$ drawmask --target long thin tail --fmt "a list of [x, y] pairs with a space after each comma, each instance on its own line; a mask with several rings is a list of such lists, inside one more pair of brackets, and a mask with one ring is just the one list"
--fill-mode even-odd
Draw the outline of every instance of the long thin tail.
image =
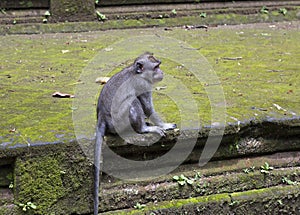
[[94, 174], [94, 215], [98, 215], [99, 205], [99, 195], [100, 177], [100, 163], [102, 150], [102, 146], [104, 133], [103, 127], [97, 126], [96, 133], [96, 140], [94, 154], [94, 163], [95, 169]]

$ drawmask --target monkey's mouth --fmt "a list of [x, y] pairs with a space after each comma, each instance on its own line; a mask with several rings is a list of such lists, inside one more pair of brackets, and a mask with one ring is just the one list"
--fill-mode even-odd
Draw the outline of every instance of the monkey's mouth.
[[157, 77], [159, 78], [155, 77], [157, 78], [153, 78], [153, 83], [155, 83], [159, 82], [163, 80], [163, 77]]

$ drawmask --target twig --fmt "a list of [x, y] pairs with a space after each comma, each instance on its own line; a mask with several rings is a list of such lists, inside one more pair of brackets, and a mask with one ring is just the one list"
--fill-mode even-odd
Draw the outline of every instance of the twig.
[[63, 98], [74, 98], [75, 96], [70, 94], [58, 92], [56, 92], [52, 94], [52, 97]]
[[225, 60], [241, 60], [244, 58], [240, 57], [223, 57], [220, 59]]
[[195, 26], [195, 28], [202, 28], [207, 29], [209, 27], [206, 25], [197, 25], [199, 26]]
[[198, 50], [202, 49], [202, 47], [196, 48], [192, 48], [181, 46], [183, 49], [192, 50]]
[[288, 111], [277, 104], [274, 103], [273, 106], [274, 106], [279, 110], [281, 110], [285, 112]]
[[281, 70], [267, 70], [267, 72], [284, 72]]
[[200, 28], [208, 29], [208, 26], [206, 25], [195, 25], [197, 26], [189, 25], [185, 25], [184, 28], [188, 30], [195, 29], [202, 29]]

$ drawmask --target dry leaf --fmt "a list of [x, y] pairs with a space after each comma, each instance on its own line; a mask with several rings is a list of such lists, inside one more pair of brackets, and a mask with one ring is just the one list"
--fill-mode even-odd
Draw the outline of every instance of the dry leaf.
[[104, 49], [106, 52], [109, 52], [113, 50], [114, 49], [109, 47]]
[[52, 94], [52, 97], [63, 98], [73, 98], [76, 96], [69, 94], [58, 92], [56, 92]]
[[16, 128], [12, 128], [8, 131], [11, 133], [15, 133], [16, 132]]
[[274, 106], [279, 110], [286, 111], [284, 112], [288, 111], [277, 104], [274, 103], [273, 106]]
[[111, 78], [109, 77], [98, 77], [95, 81], [96, 83], [100, 83], [102, 85], [107, 83], [107, 81]]
[[161, 87], [156, 87], [155, 90], [159, 91], [167, 88], [168, 87], [165, 86]]

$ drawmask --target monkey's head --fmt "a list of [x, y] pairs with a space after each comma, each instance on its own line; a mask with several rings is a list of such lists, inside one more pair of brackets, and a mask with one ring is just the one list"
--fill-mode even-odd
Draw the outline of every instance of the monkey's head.
[[148, 53], [148, 52], [140, 56], [135, 60], [134, 65], [135, 70], [136, 74], [140, 75], [142, 77], [141, 78], [145, 79], [151, 83], [153, 84], [162, 80], [163, 78], [163, 72], [160, 68], [161, 61], [155, 58], [152, 53]]

